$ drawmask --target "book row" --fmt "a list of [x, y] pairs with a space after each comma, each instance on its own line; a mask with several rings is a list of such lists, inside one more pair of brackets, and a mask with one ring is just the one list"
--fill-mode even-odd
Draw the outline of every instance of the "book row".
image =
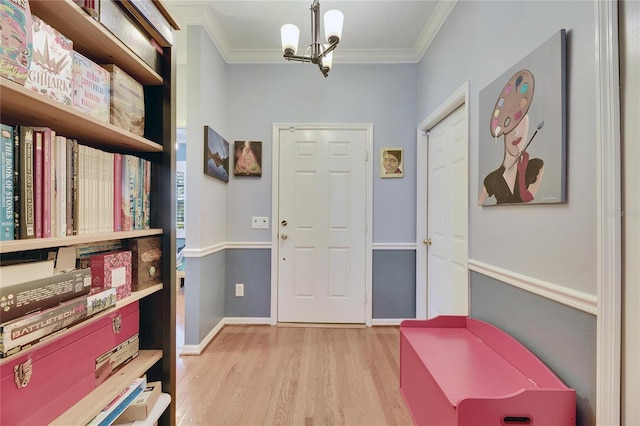
[[56, 134], [55, 130], [46, 127], [14, 126], [1, 124], [0, 161], [2, 165], [2, 174], [0, 178], [0, 209], [1, 219], [0, 240], [56, 237], [146, 229], [150, 228], [150, 206], [151, 162], [133, 155], [107, 152], [80, 144], [75, 140]]
[[0, 14], [4, 34], [6, 25], [14, 36], [8, 38], [0, 47], [0, 75], [60, 103], [72, 107], [101, 121], [110, 123], [140, 136], [144, 136], [144, 91], [143, 86], [115, 65], [111, 64], [98, 65], [86, 57], [73, 50], [73, 42], [37, 16], [29, 13], [28, 2], [15, 2], [3, 0]]

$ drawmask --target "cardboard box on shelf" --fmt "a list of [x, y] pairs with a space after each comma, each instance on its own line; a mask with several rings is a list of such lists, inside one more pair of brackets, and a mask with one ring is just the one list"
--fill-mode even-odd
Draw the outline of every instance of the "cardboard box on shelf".
[[162, 383], [158, 381], [148, 383], [144, 390], [125, 410], [116, 420], [113, 424], [122, 424], [147, 419], [150, 413], [157, 401], [161, 393]]

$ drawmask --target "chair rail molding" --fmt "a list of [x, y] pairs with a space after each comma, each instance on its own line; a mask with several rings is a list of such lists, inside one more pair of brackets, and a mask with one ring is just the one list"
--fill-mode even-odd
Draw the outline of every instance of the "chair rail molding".
[[593, 315], [597, 315], [597, 296], [586, 293], [517, 273], [491, 265], [475, 260], [469, 258], [468, 263], [469, 270], [476, 272], [537, 295], [571, 307]]

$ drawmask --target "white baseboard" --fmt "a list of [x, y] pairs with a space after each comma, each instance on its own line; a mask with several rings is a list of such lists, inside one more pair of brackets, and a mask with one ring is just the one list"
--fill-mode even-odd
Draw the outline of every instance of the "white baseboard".
[[271, 318], [267, 317], [225, 317], [223, 321], [224, 321], [225, 325], [271, 325]]
[[181, 355], [200, 355], [217, 334], [221, 331], [225, 324], [225, 318], [223, 318], [208, 334], [199, 345], [184, 345], [180, 354]]
[[222, 330], [225, 325], [270, 325], [272, 320], [268, 317], [225, 317], [212, 329], [199, 345], [184, 345], [179, 355], [181, 356], [200, 355], [217, 334]]
[[373, 319], [372, 322], [372, 326], [398, 326], [406, 319], [416, 319], [414, 318], [404, 318], [396, 319], [398, 318], [394, 318], [390, 319]]
[[201, 353], [200, 346], [198, 345], [184, 345], [182, 348], [181, 353], [180, 351], [179, 356], [185, 356], [200, 355]]

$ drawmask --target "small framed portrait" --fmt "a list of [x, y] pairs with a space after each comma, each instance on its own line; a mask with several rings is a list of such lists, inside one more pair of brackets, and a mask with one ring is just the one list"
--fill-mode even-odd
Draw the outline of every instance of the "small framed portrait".
[[210, 127], [205, 125], [204, 130], [204, 173], [210, 176], [225, 182], [229, 182], [229, 143]]
[[380, 154], [380, 177], [385, 178], [399, 178], [403, 177], [403, 148], [382, 148]]
[[262, 160], [262, 141], [234, 141], [234, 176], [249, 176], [260, 177], [262, 174], [262, 168], [261, 164]]

